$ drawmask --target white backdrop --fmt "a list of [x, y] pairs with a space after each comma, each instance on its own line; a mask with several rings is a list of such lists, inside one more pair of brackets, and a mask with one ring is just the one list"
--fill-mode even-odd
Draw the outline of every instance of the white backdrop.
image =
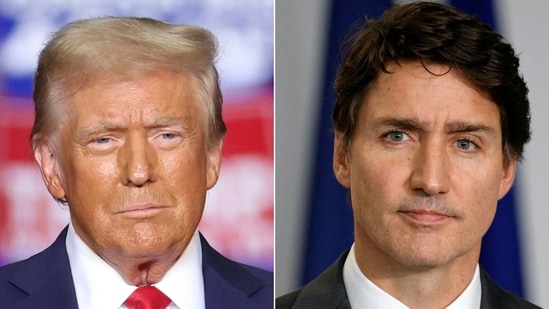
[[[313, 148], [315, 121], [318, 111], [321, 91], [324, 40], [329, 36], [326, 32], [327, 0], [277, 0], [276, 5], [276, 91], [276, 296], [297, 287], [299, 260], [303, 239], [304, 215]], [[525, 287], [529, 299], [543, 307], [549, 307], [549, 242], [543, 237], [549, 234], [549, 210], [547, 198], [549, 191], [549, 139], [544, 135], [549, 133], [549, 59], [549, 42], [546, 34], [549, 29], [549, 1], [539, 0], [494, 0], [498, 11], [499, 30], [513, 44], [521, 59], [521, 69], [529, 85], [532, 114], [532, 141], [526, 146], [525, 159], [519, 168], [517, 196], [519, 200], [520, 225], [522, 229], [523, 261], [526, 274]]]

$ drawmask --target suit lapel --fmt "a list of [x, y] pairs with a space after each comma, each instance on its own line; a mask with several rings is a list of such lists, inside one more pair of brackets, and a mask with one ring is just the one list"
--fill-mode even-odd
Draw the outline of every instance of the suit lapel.
[[238, 263], [231, 261], [224, 257], [212, 248], [207, 242], [202, 235], [200, 235], [202, 250], [202, 258], [206, 308], [245, 308], [250, 302], [249, 297], [264, 287], [264, 283], [248, 272]]
[[[65, 228], [52, 245], [42, 252], [24, 261], [12, 265], [19, 269], [7, 278], [10, 284], [15, 287], [14, 292], [20, 294], [19, 301], [11, 309], [36, 308], [53, 308], [76, 309], [78, 306], [65, 243], [67, 228]], [[201, 235], [202, 257], [206, 308], [244, 308], [256, 306], [260, 300], [252, 298], [265, 290], [265, 284], [251, 273], [242, 265], [227, 259], [214, 250]], [[268, 301], [272, 302], [272, 294]]]
[[336, 262], [332, 265], [318, 277], [305, 286], [303, 287], [292, 308], [296, 309], [315, 308], [326, 308], [347, 309], [351, 309], [345, 289], [343, 278], [343, 267], [348, 251], [341, 255]]
[[480, 273], [481, 285], [482, 289], [481, 304], [480, 309], [503, 308], [499, 300], [500, 296], [500, 289], [492, 280], [487, 274], [484, 269], [481, 268]]
[[66, 252], [65, 243], [67, 228], [65, 228], [51, 246], [42, 252], [22, 262], [24, 266], [7, 280], [18, 289], [25, 294], [16, 308], [78, 308], [68, 257]]
[[483, 268], [481, 268], [480, 276], [482, 289], [481, 304], [480, 309], [488, 309], [511, 308], [540, 308], [522, 299], [515, 295], [504, 290], [494, 281], [489, 276]]
[[[306, 285], [300, 290], [282, 297], [277, 302], [277, 307], [280, 302], [280, 308], [304, 309], [312, 308], [341, 309], [350, 307], [343, 280], [343, 266], [348, 252], [345, 252], [337, 261], [318, 277]], [[483, 268], [480, 268], [480, 275], [482, 292], [480, 309], [521, 308], [540, 308], [504, 290], [495, 283], [488, 275]]]

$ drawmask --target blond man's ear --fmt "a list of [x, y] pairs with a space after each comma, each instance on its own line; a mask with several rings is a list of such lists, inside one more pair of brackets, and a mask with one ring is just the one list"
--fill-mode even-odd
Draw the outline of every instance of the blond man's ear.
[[222, 150], [223, 140], [213, 145], [209, 145], [207, 154], [208, 158], [207, 173], [207, 189], [211, 189], [217, 182], [219, 178], [220, 169], [221, 167], [222, 154]]
[[53, 145], [50, 143], [44, 142], [40, 142], [34, 146], [34, 157], [40, 169], [44, 181], [49, 192], [56, 200], [61, 201], [65, 200], [65, 192], [63, 186], [62, 176], [60, 172], [59, 159]]

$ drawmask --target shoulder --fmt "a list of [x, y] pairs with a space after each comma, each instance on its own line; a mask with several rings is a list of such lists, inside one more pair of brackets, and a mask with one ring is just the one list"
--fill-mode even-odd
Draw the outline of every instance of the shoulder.
[[256, 267], [234, 261], [224, 256], [210, 246], [208, 242], [201, 236], [202, 255], [203, 267], [204, 272], [215, 271], [221, 277], [228, 279], [238, 279], [238, 281], [244, 282], [251, 281], [258, 284], [273, 286], [273, 272]]
[[343, 279], [343, 267], [348, 251], [339, 257], [332, 265], [316, 278], [300, 289], [290, 293], [281, 296], [276, 299], [276, 309], [293, 308], [350, 308], [346, 291]]
[[76, 301], [70, 268], [64, 242], [66, 231], [65, 229], [52, 245], [43, 251], [27, 259], [4, 266], [0, 268], [0, 303], [10, 308], [24, 308], [36, 306], [49, 307], [56, 304], [63, 304], [63, 308], [71, 308], [76, 307]]
[[302, 290], [300, 289], [276, 298], [276, 309], [281, 309], [292, 308], [300, 294]]
[[35, 255], [24, 260], [19, 261], [0, 267], [0, 299], [7, 294], [11, 294], [10, 291], [16, 291], [21, 292], [21, 290], [17, 287], [19, 283], [24, 283], [32, 278], [35, 280], [46, 270], [46, 267], [43, 258], [47, 251], [43, 251]]
[[481, 308], [507, 308], [511, 309], [514, 308], [527, 309], [531, 308], [534, 309], [539, 307], [512, 293], [507, 291], [502, 288], [487, 274], [485, 270], [481, 268], [481, 281], [482, 289], [481, 304]]
[[13, 284], [12, 280], [17, 278], [21, 271], [26, 269], [25, 265], [29, 262], [22, 261], [0, 267], [0, 303], [5, 304], [13, 304], [22, 298], [25, 297], [26, 293]]
[[26, 272], [26, 269], [33, 268], [33, 264], [34, 257], [24, 260], [5, 265], [0, 267], [0, 292], [4, 287], [6, 282], [10, 280], [10, 278], [16, 277], [22, 272]]
[[251, 306], [255, 308], [271, 308], [273, 303], [273, 295], [274, 281], [272, 272], [231, 260], [222, 255], [210, 246], [205, 239], [201, 237], [204, 286], [207, 304], [209, 302], [222, 300], [225, 305], [232, 308]]
[[242, 268], [245, 272], [254, 278], [253, 282], [255, 282], [258, 288], [254, 291], [254, 289], [250, 289], [250, 298], [253, 299], [259, 300], [263, 303], [268, 305], [268, 307], [272, 307], [274, 299], [274, 277], [272, 272], [252, 266], [240, 263], [235, 262], [238, 266]]
[[[15, 284], [35, 281], [44, 275], [49, 270], [51, 266], [62, 253], [53, 245], [46, 249], [24, 260], [19, 261], [0, 267], [0, 292], [5, 292], [6, 285], [13, 288]], [[67, 268], [69, 267], [67, 263]]]
[[270, 286], [273, 286], [274, 279], [273, 272], [269, 271], [253, 266], [241, 263], [235, 262], [234, 263], [253, 276], [258, 279], [264, 284], [266, 284]]

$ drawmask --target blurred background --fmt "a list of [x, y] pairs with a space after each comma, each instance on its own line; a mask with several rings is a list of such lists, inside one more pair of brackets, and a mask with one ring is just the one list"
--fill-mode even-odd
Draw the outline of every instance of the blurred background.
[[224, 154], [220, 178], [217, 184], [208, 194], [205, 212], [200, 229], [214, 247], [233, 259], [271, 270], [273, 269], [273, 68], [273, 0], [242, 1], [238, 0], [163, 0], [159, 1], [139, 0], [64, 0], [1, 0], [0, 5], [0, 265], [29, 256], [47, 247], [68, 222], [68, 209], [55, 203], [46, 190], [31, 154], [28, 138], [33, 119], [32, 80], [37, 61], [37, 56], [50, 34], [66, 23], [77, 19], [101, 16], [135, 16], [156, 18], [166, 22], [200, 25], [213, 32], [219, 41], [219, 58], [218, 65], [224, 97], [224, 117], [228, 127], [228, 133], [224, 143]]
[[[335, 98], [331, 86], [337, 66], [337, 53], [343, 31], [354, 22], [370, 17], [378, 17], [393, 2], [389, 0], [277, 0], [276, 6], [276, 216], [276, 295], [280, 295], [308, 282], [334, 261], [353, 242], [351, 210], [346, 200], [346, 190], [336, 182], [332, 169], [332, 139], [330, 115]], [[549, 74], [547, 31], [549, 27], [549, 2], [541, 0], [448, 0], [443, 2], [477, 15], [503, 35], [513, 45], [521, 60], [521, 70], [529, 86], [532, 116], [532, 140], [526, 148], [524, 161], [520, 164], [517, 178], [511, 193], [500, 202], [494, 224], [484, 239], [481, 263], [495, 280], [507, 289], [521, 295], [543, 307], [549, 307], [549, 243], [544, 236], [549, 234], [547, 193], [549, 185], [549, 142], [545, 134], [549, 133]]]

